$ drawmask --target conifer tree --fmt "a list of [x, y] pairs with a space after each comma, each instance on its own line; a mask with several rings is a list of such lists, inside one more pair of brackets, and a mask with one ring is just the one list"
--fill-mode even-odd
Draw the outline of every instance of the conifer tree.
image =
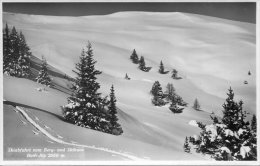
[[146, 68], [144, 58], [142, 55], [139, 62], [139, 69], [143, 71], [146, 71]]
[[51, 85], [51, 80], [49, 76], [47, 66], [47, 62], [45, 58], [43, 57], [42, 56], [42, 61], [41, 68], [39, 72], [37, 77], [36, 78], [36, 82], [47, 86], [50, 87]]
[[20, 75], [19, 70], [18, 62], [19, 54], [19, 37], [15, 27], [13, 27], [10, 35], [10, 50], [11, 52], [9, 60], [10, 60], [8, 65], [9, 67], [8, 66], [8, 71], [5, 73], [11, 76], [18, 76]]
[[159, 72], [160, 74], [164, 74], [165, 73], [164, 69], [164, 65], [163, 64], [161, 60], [159, 68]]
[[100, 87], [99, 83], [96, 81], [97, 77], [101, 72], [95, 68], [96, 61], [93, 58], [93, 52], [92, 47], [90, 43], [88, 43], [86, 52], [83, 48], [80, 58], [80, 62], [76, 64], [76, 71], [72, 71], [77, 75], [75, 82], [74, 88], [74, 94], [68, 98], [68, 104], [63, 107], [63, 113], [66, 120], [79, 126], [80, 126], [106, 132], [109, 127], [109, 123], [107, 120], [101, 119], [105, 116], [101, 108], [103, 108], [102, 102], [102, 98], [100, 97], [100, 93], [97, 92]]
[[118, 119], [116, 113], [117, 115], [116, 100], [115, 94], [114, 92], [114, 88], [112, 84], [110, 95], [110, 100], [108, 108], [109, 110], [109, 120], [111, 125], [111, 129], [110, 130], [112, 134], [117, 135], [121, 134], [123, 131], [119, 123], [118, 124]]
[[139, 59], [135, 49], [134, 48], [132, 55], [131, 53], [130, 59], [131, 59], [133, 63], [138, 64], [139, 63]]
[[161, 86], [159, 82], [160, 81], [155, 81], [155, 83], [154, 83], [152, 88], [150, 92], [153, 96], [152, 103], [157, 106], [161, 106], [165, 104], [165, 102], [163, 100], [163, 94]]
[[11, 51], [10, 34], [10, 33], [7, 23], [3, 31], [3, 73], [9, 73], [10, 71], [12, 66]]
[[20, 31], [20, 36], [17, 32], [15, 27], [12, 28], [11, 33], [9, 31], [8, 25], [6, 24], [3, 35], [3, 72], [8, 75], [12, 76], [21, 77], [28, 77], [30, 74], [30, 58], [31, 54], [29, 50], [30, 50], [27, 44], [26, 43], [24, 35]]
[[190, 148], [187, 136], [185, 139], [184, 146], [183, 147], [185, 152], [190, 153]]
[[129, 76], [127, 74], [126, 72], [125, 79], [130, 80]]
[[178, 71], [175, 69], [173, 69], [172, 72], [172, 78], [176, 79], [177, 77], [178, 79]]
[[174, 84], [168, 83], [166, 86], [166, 90], [164, 94], [166, 99], [166, 100], [171, 101], [176, 101], [176, 96], [175, 89], [173, 85]]
[[257, 160], [256, 151], [256, 138], [254, 134], [254, 131], [250, 129], [249, 122], [246, 121], [246, 111], [243, 111], [243, 106], [242, 108], [243, 103], [242, 101], [238, 102], [234, 102], [234, 94], [232, 89], [230, 88], [226, 101], [223, 105], [224, 110], [223, 111], [223, 115], [222, 119], [218, 119], [212, 118], [214, 124], [208, 125], [198, 125], [202, 130], [199, 137], [199, 140], [196, 141], [195, 145], [197, 145], [197, 152], [198, 152], [210, 155], [213, 158], [217, 160]]
[[24, 77], [28, 77], [30, 74], [30, 61], [31, 53], [29, 48], [27, 44], [26, 43], [25, 37], [24, 36], [22, 32], [20, 32], [19, 41], [19, 52], [18, 65], [20, 69], [20, 74], [21, 72], [20, 76]]
[[198, 110], [200, 110], [200, 105], [197, 98], [196, 98], [194, 102], [193, 109]]

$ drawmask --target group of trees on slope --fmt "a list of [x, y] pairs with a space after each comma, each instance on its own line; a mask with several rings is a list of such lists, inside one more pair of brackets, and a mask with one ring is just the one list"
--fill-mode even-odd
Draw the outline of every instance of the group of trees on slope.
[[187, 103], [183, 101], [182, 97], [181, 97], [178, 95], [177, 94], [173, 85], [174, 84], [168, 83], [166, 87], [166, 90], [163, 94], [163, 91], [161, 85], [159, 81], [155, 81], [150, 92], [153, 97], [152, 99], [152, 103], [156, 106], [163, 106], [169, 103], [170, 103], [170, 105], [169, 109], [174, 113], [181, 113], [183, 109], [184, 108], [179, 108], [178, 105], [181, 106], [187, 106]]
[[[143, 71], [148, 72], [150, 71], [152, 67], [146, 67], [146, 64], [143, 56], [140, 57], [140, 60], [137, 54], [135, 49], [134, 49], [130, 57], [130, 58], [134, 64], [139, 64], [139, 67], [138, 68]], [[161, 74], [165, 74], [169, 73], [169, 71], [165, 71], [165, 69], [162, 61], [161, 60], [158, 72]], [[171, 76], [174, 79], [180, 79], [182, 78], [178, 76], [178, 72], [175, 68], [174, 70], [173, 68]]]
[[[184, 150], [189, 153], [191, 148], [189, 144], [195, 146], [196, 152], [209, 155], [216, 160], [257, 160], [257, 133], [256, 117], [254, 114], [250, 125], [246, 118], [247, 112], [243, 110], [243, 102], [235, 102], [233, 90], [230, 88], [226, 101], [223, 105], [223, 118], [211, 117], [213, 124], [207, 126], [199, 121], [198, 125], [202, 131], [198, 137], [185, 137]], [[66, 120], [76, 125], [116, 135], [120, 135], [123, 131], [118, 121], [116, 105], [116, 99], [113, 85], [111, 86], [109, 100], [105, 97], [101, 97], [101, 94], [97, 92], [100, 86], [96, 80], [96, 76], [102, 73], [94, 68], [96, 62], [93, 58], [93, 52], [90, 42], [87, 46], [87, 52], [83, 48], [80, 58], [80, 62], [76, 64], [77, 71], [74, 71], [77, 75], [75, 83], [73, 87], [73, 93], [68, 99], [68, 104], [63, 107], [63, 115]], [[3, 31], [3, 73], [7, 75], [18, 77], [28, 78], [31, 74], [30, 67], [30, 60], [31, 54], [30, 49], [26, 42], [25, 38], [22, 32], [18, 33], [14, 26], [10, 32], [7, 23]], [[170, 108], [179, 105], [183, 106], [188, 105], [176, 93], [172, 84], [167, 84], [165, 93], [163, 93], [159, 81], [155, 81], [151, 91], [153, 97], [152, 101], [154, 105], [162, 106], [168, 102], [172, 102]], [[47, 62], [43, 56], [42, 61], [41, 69], [37, 78], [37, 82], [50, 87], [52, 81], [48, 75]], [[196, 98], [193, 108], [199, 110], [200, 106]], [[141, 63], [135, 55], [136, 51], [134, 55], [133, 62], [137, 64]], [[160, 67], [159, 72], [165, 72], [163, 67]], [[139, 64], [139, 68], [144, 64]], [[163, 66], [162, 61], [160, 66]]]
[[[100, 94], [96, 92], [100, 87], [99, 83], [96, 82], [96, 75], [101, 74], [101, 72], [95, 69], [95, 62], [93, 58], [93, 51], [90, 42], [87, 47], [87, 51], [83, 50], [80, 58], [80, 62], [76, 65], [76, 72], [77, 76], [73, 90], [74, 93], [68, 99], [68, 104], [63, 107], [63, 113], [64, 117], [67, 121], [83, 127], [89, 128], [108, 133], [116, 135], [120, 135], [123, 131], [118, 121], [117, 115], [116, 100], [114, 88], [112, 84], [109, 101], [106, 97], [102, 98]], [[11, 33], [7, 23], [3, 31], [3, 70], [4, 74], [17, 77], [29, 78], [31, 75], [31, 62], [30, 58], [32, 54], [28, 45], [22, 32], [18, 34], [15, 27], [12, 28]], [[42, 57], [41, 67], [37, 77], [35, 78], [36, 82], [51, 87], [51, 79], [48, 73], [47, 63], [46, 59]]]
[[139, 64], [138, 68], [143, 71], [145, 72], [149, 72], [150, 71], [152, 67], [146, 67], [145, 61], [143, 56], [140, 57], [140, 60], [137, 54], [135, 49], [134, 49], [132, 54], [131, 54], [130, 58], [134, 64]]
[[[25, 37], [22, 32], [18, 33], [14, 25], [11, 31], [8, 26], [8, 24], [6, 24], [4, 29], [3, 30], [3, 72], [4, 74], [16, 77], [25, 78], [30, 78], [31, 74], [31, 62], [30, 57], [31, 59], [32, 54], [28, 45], [27, 45]], [[36, 81], [47, 86], [51, 86], [51, 80], [48, 74], [47, 67], [47, 63], [45, 59], [43, 58], [42, 60], [41, 69], [39, 72], [38, 77], [36, 77]]]
[[250, 124], [246, 119], [247, 112], [243, 110], [243, 101], [235, 102], [234, 99], [234, 91], [230, 88], [228, 93], [226, 101], [223, 105], [223, 117], [219, 118], [210, 116], [213, 122], [212, 124], [208, 125], [198, 122], [198, 125], [201, 131], [199, 136], [189, 137], [189, 139], [186, 137], [184, 145], [184, 151], [190, 153], [190, 147], [189, 142], [195, 146], [196, 152], [209, 155], [216, 160], [257, 160], [257, 150], [256, 117], [254, 114], [250, 126]]
[[30, 61], [31, 53], [29, 48], [27, 44], [26, 43], [25, 38], [22, 32], [18, 33], [15, 27], [13, 27], [11, 31], [6, 23], [5, 29], [4, 27], [3, 32], [3, 73], [7, 75], [18, 77], [29, 77], [30, 75]]

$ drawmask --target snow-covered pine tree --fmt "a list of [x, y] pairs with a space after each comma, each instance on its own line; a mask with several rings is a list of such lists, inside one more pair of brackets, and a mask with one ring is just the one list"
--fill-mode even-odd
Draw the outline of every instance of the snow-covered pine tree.
[[164, 74], [165, 73], [164, 69], [164, 65], [163, 64], [161, 60], [159, 68], [159, 72], [160, 74]]
[[183, 145], [184, 150], [186, 153], [190, 153], [190, 148], [192, 147], [189, 146], [189, 142], [187, 137], [185, 138], [184, 147]]
[[13, 76], [18, 76], [20, 75], [19, 71], [20, 67], [18, 66], [19, 50], [19, 36], [17, 32], [15, 27], [13, 27], [11, 32], [10, 35], [10, 56], [9, 60], [8, 69], [5, 73], [8, 75]]
[[200, 105], [197, 98], [196, 98], [193, 105], [193, 109], [197, 110], [198, 112], [200, 109]]
[[95, 68], [96, 61], [93, 58], [93, 52], [92, 47], [90, 43], [88, 43], [86, 52], [83, 48], [80, 58], [80, 62], [76, 64], [76, 71], [72, 71], [77, 75], [73, 89], [74, 89], [74, 94], [68, 98], [68, 105], [63, 106], [63, 110], [64, 118], [68, 121], [79, 126], [94, 129], [100, 131], [106, 132], [109, 127], [109, 122], [104, 119], [105, 114], [103, 108], [102, 98], [100, 97], [100, 93], [97, 92], [100, 87], [99, 83], [96, 80], [98, 75], [102, 72], [96, 69]]
[[10, 34], [9, 29], [7, 23], [3, 34], [3, 72], [8, 75], [18, 77], [28, 77], [30, 74], [30, 57], [31, 53], [30, 53], [28, 45], [26, 43], [24, 35], [22, 33], [18, 34], [15, 27], [13, 27], [11, 32]]
[[158, 87], [160, 87], [161, 86], [159, 82], [160, 81], [155, 81], [150, 92], [153, 96], [157, 95], [158, 91]]
[[174, 79], [178, 78], [178, 71], [175, 69], [173, 69], [172, 72], [172, 76], [170, 76]]
[[139, 69], [143, 71], [146, 71], [146, 68], [144, 58], [142, 55], [139, 61]]
[[10, 37], [10, 31], [8, 27], [8, 25], [7, 23], [3, 31], [3, 73], [9, 74], [11, 69], [12, 69], [13, 66], [12, 65], [11, 48]]
[[20, 72], [19, 71], [21, 77], [29, 77], [30, 73], [30, 60], [31, 54], [30, 49], [27, 44], [24, 36], [22, 32], [20, 32], [19, 39], [19, 53], [18, 64]]
[[50, 87], [51, 85], [51, 80], [49, 76], [47, 67], [47, 63], [46, 59], [42, 56], [42, 61], [41, 68], [39, 72], [37, 77], [36, 78], [36, 82], [47, 86]]
[[116, 100], [116, 99], [114, 91], [114, 87], [112, 84], [110, 95], [110, 101], [108, 106], [109, 118], [109, 119], [111, 126], [110, 130], [111, 134], [118, 135], [122, 134], [123, 132], [123, 131], [119, 123], [118, 124], [118, 119], [116, 113], [117, 115]]
[[152, 103], [156, 106], [160, 106], [165, 105], [165, 103], [163, 99], [163, 94], [161, 86], [159, 82], [160, 81], [155, 81], [155, 83], [154, 83], [150, 92], [153, 96]]
[[254, 135], [254, 131], [250, 129], [249, 122], [246, 121], [246, 113], [243, 109], [242, 105], [244, 105], [242, 101], [238, 102], [238, 103], [234, 101], [234, 94], [232, 89], [230, 88], [226, 101], [223, 105], [224, 110], [223, 111], [223, 116], [220, 120], [213, 118], [213, 124], [209, 125], [198, 125], [203, 130], [200, 134], [199, 139], [194, 143], [197, 147], [197, 152], [205, 154], [209, 154], [213, 158], [217, 160], [257, 160], [256, 151], [257, 147], [256, 142], [256, 138]]
[[133, 63], [138, 64], [139, 63], [139, 59], [135, 49], [134, 48], [132, 55], [131, 53], [130, 59], [131, 59]]

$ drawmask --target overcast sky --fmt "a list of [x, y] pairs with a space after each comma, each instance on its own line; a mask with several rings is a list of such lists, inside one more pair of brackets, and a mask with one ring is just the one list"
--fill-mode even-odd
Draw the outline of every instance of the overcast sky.
[[240, 3], [236, 2], [226, 3], [212, 3], [214, 2], [206, 3], [181, 3], [175, 2], [165, 3], [167, 2], [160, 3], [156, 3], [146, 2], [148, 3], [140, 2], [136, 3], [132, 2], [122, 3], [110, 3], [106, 2], [98, 3], [89, 3], [91, 2], [83, 3], [16, 3], [3, 3], [3, 11], [6, 12], [20, 13], [42, 15], [70, 16], [102, 15], [122, 11], [143, 11], [166, 12], [184, 12], [191, 13], [200, 14], [235, 20], [239, 21], [255, 23], [256, 21], [256, 3], [252, 2], [246, 2]]

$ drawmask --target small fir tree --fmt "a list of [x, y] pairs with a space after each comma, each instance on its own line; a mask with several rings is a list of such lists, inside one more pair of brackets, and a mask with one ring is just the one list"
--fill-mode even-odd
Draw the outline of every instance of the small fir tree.
[[108, 108], [109, 114], [109, 120], [111, 125], [111, 129], [110, 130], [112, 134], [116, 135], [120, 135], [123, 131], [119, 123], [118, 124], [118, 119], [116, 113], [117, 115], [116, 100], [115, 94], [114, 92], [114, 88], [112, 84], [110, 95], [110, 100]]
[[126, 72], [125, 78], [126, 80], [130, 80], [130, 78], [127, 74]]
[[173, 69], [172, 72], [172, 78], [174, 79], [178, 78], [178, 71], [175, 69]]
[[49, 76], [47, 66], [47, 62], [45, 58], [43, 57], [42, 56], [42, 61], [41, 68], [39, 72], [37, 77], [36, 78], [36, 82], [47, 86], [50, 87], [51, 85], [51, 80]]
[[170, 110], [174, 113], [182, 113], [184, 108], [182, 108], [178, 107], [176, 101], [171, 101], [171, 103], [169, 107]]
[[160, 74], [164, 74], [165, 73], [164, 69], [164, 65], [163, 64], [161, 60], [159, 68], [159, 72]]
[[248, 71], [248, 75], [251, 75], [251, 73], [252, 72]]
[[175, 89], [173, 85], [174, 84], [168, 83], [166, 86], [166, 90], [164, 94], [167, 101], [176, 101], [176, 96]]
[[194, 102], [193, 109], [197, 110], [198, 112], [200, 109], [200, 105], [197, 98], [196, 98]]
[[132, 55], [131, 53], [130, 59], [131, 59], [133, 63], [138, 64], [139, 63], [139, 59], [135, 49], [134, 48]]
[[189, 142], [187, 137], [185, 138], [184, 147], [183, 145], [184, 150], [186, 153], [190, 153], [190, 148], [192, 147], [189, 146]]
[[163, 99], [163, 94], [161, 86], [159, 82], [160, 81], [155, 81], [155, 83], [154, 83], [150, 92], [153, 96], [152, 103], [157, 106], [161, 106], [165, 104], [164, 100]]
[[139, 62], [139, 69], [143, 71], [146, 71], [146, 68], [144, 58], [142, 55]]

